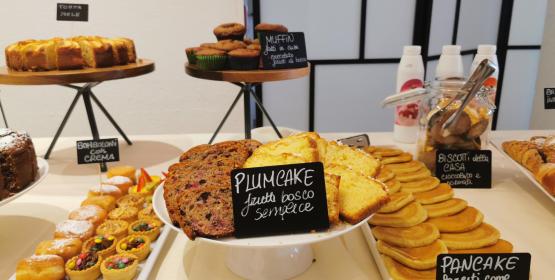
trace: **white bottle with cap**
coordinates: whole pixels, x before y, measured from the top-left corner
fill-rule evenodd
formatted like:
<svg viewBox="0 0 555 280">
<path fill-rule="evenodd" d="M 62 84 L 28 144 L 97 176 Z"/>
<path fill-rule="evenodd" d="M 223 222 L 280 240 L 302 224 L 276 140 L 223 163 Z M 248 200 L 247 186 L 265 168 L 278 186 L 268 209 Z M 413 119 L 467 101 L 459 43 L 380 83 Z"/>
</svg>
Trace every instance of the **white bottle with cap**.
<svg viewBox="0 0 555 280">
<path fill-rule="evenodd" d="M 442 49 L 442 53 L 439 60 L 436 70 L 435 76 L 436 80 L 460 79 L 464 79 L 464 71 L 461 53 L 461 46 L 457 45 L 445 45 Z"/>
<path fill-rule="evenodd" d="M 411 89 L 423 87 L 424 69 L 420 46 L 404 46 L 403 53 L 398 68 L 397 77 L 396 92 L 403 92 Z M 394 133 L 394 140 L 404 143 L 413 143 L 416 141 L 418 130 L 418 103 L 414 103 L 414 102 L 397 106 L 395 114 Z"/>
<path fill-rule="evenodd" d="M 479 45 L 477 53 L 474 59 L 470 69 L 470 74 L 475 70 L 482 60 L 487 59 L 497 66 L 498 66 L 498 62 L 496 54 L 496 45 Z M 496 71 L 482 84 L 488 88 L 489 92 L 488 97 L 492 103 L 496 103 L 495 102 L 496 89 L 498 76 L 499 73 L 497 68 Z"/>
</svg>

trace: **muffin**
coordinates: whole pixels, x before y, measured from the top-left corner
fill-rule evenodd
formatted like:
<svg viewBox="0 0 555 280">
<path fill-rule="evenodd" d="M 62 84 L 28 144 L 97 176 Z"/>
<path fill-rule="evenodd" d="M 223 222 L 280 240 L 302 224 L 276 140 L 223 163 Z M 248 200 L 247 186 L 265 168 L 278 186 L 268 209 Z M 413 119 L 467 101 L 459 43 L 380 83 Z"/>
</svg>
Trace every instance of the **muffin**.
<svg viewBox="0 0 555 280">
<path fill-rule="evenodd" d="M 101 267 L 101 272 L 104 280 L 130 280 L 134 278 L 137 273 L 139 261 L 137 257 L 131 254 L 125 253 L 114 255 L 107 258 L 102 262 Z"/>
<path fill-rule="evenodd" d="M 251 70 L 258 69 L 260 53 L 258 50 L 248 49 L 236 49 L 228 53 L 229 61 L 230 68 L 236 70 Z"/>
<path fill-rule="evenodd" d="M 230 39 L 233 40 L 242 40 L 246 31 L 246 29 L 244 25 L 237 23 L 224 23 L 214 28 L 213 32 L 216 37 L 218 41 Z"/>
<path fill-rule="evenodd" d="M 244 42 L 236 40 L 222 40 L 215 44 L 214 48 L 220 50 L 227 52 L 237 49 L 246 48 L 247 45 Z"/>
<path fill-rule="evenodd" d="M 225 69 L 227 62 L 227 56 L 225 51 L 214 49 L 204 49 L 197 52 L 196 51 L 197 67 L 202 70 L 221 70 Z"/>
<path fill-rule="evenodd" d="M 202 43 L 200 46 L 200 48 L 215 48 L 216 44 L 217 43 Z"/>
<path fill-rule="evenodd" d="M 280 24 L 260 23 L 255 26 L 255 33 L 258 38 L 260 37 L 259 34 L 259 32 L 288 32 L 288 28 Z"/>
<path fill-rule="evenodd" d="M 261 49 L 261 48 L 260 44 L 251 44 L 247 46 L 247 49 L 256 50 L 260 51 Z"/>
<path fill-rule="evenodd" d="M 192 48 L 187 48 L 185 49 L 185 53 L 186 53 L 189 64 L 194 65 L 196 64 L 196 52 L 203 49 L 203 47 L 190 47 Z"/>
<path fill-rule="evenodd" d="M 91 251 L 96 253 L 104 259 L 116 253 L 116 246 L 117 240 L 114 235 L 105 234 L 103 235 L 97 235 L 85 241 L 83 245 L 82 252 L 87 252 Z"/>
<path fill-rule="evenodd" d="M 247 45 L 256 44 L 260 44 L 259 41 L 259 39 L 244 39 L 243 42 Z"/>
</svg>

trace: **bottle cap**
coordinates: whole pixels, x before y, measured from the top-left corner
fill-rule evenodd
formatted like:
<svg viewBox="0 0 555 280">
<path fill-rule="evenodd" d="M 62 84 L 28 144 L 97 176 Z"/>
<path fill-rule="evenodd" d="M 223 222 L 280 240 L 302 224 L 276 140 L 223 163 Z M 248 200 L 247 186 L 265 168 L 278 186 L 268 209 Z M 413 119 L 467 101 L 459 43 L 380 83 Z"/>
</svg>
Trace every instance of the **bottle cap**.
<svg viewBox="0 0 555 280">
<path fill-rule="evenodd" d="M 478 47 L 477 54 L 484 55 L 495 55 L 496 53 L 496 45 L 489 45 L 485 44 L 483 45 L 479 45 Z"/>
<path fill-rule="evenodd" d="M 403 51 L 403 55 L 420 55 L 421 53 L 421 46 L 413 45 L 409 45 L 411 46 L 404 46 Z"/>
<path fill-rule="evenodd" d="M 460 45 L 444 45 L 442 48 L 442 55 L 446 54 L 447 55 L 460 55 L 461 47 Z"/>
</svg>

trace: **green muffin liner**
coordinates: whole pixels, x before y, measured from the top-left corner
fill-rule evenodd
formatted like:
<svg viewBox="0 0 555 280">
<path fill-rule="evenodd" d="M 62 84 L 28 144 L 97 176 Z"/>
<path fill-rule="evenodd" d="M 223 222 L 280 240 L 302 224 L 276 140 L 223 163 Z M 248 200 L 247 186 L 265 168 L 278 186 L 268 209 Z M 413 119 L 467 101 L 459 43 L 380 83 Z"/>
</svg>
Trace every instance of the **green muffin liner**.
<svg viewBox="0 0 555 280">
<path fill-rule="evenodd" d="M 197 54 L 196 59 L 196 64 L 199 69 L 204 70 L 222 70 L 226 68 L 227 64 L 227 56 L 223 55 L 203 56 L 198 56 Z"/>
<path fill-rule="evenodd" d="M 194 51 L 190 52 L 186 52 L 187 57 L 189 64 L 194 65 L 197 63 L 196 55 L 195 55 Z"/>
</svg>

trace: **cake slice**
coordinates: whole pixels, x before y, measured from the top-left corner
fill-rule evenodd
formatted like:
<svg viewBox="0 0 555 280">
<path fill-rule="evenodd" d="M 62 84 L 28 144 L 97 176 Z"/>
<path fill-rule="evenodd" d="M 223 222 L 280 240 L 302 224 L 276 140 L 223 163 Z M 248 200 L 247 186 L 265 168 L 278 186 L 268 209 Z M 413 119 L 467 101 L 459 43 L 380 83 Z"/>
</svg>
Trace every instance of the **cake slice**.
<svg viewBox="0 0 555 280">
<path fill-rule="evenodd" d="M 389 198 L 385 186 L 380 182 L 372 178 L 345 166 L 335 164 L 331 164 L 325 167 L 325 172 L 341 177 L 339 187 L 339 196 L 340 214 L 342 218 L 352 224 L 356 224 L 370 215 L 375 212 L 389 201 Z"/>
<path fill-rule="evenodd" d="M 325 166 L 330 165 L 341 165 L 346 166 L 367 176 L 374 177 L 379 169 L 381 163 L 369 154 L 355 148 L 350 147 L 346 145 L 339 144 L 333 141 L 328 143 L 324 163 Z"/>
<path fill-rule="evenodd" d="M 136 51 L 134 43 L 134 41 L 130 39 L 121 37 L 117 37 L 119 38 L 112 38 L 112 40 L 114 40 L 122 42 L 126 45 L 128 60 L 127 58 L 128 63 L 135 63 L 137 58 Z"/>
<path fill-rule="evenodd" d="M 96 37 L 84 36 L 72 38 L 80 45 L 83 58 L 87 66 L 93 68 L 105 67 L 109 67 L 114 65 L 114 59 L 113 50 L 111 45 L 104 42 L 100 39 Z"/>
<path fill-rule="evenodd" d="M 57 41 L 55 49 L 56 55 L 56 65 L 58 70 L 63 70 L 78 69 L 82 68 L 85 64 L 81 51 L 81 47 L 77 42 L 70 40 L 64 39 Z"/>
<path fill-rule="evenodd" d="M 305 163 L 306 161 L 302 158 L 298 156 L 289 153 L 277 154 L 270 154 L 259 152 L 255 152 L 252 156 L 248 158 L 243 167 L 246 168 L 250 168 L 268 166 L 282 165 L 293 164 Z"/>
<path fill-rule="evenodd" d="M 256 149 L 252 156 L 254 156 L 259 153 L 276 155 L 285 154 L 291 154 L 301 158 L 306 162 L 316 162 L 320 160 L 319 154 L 316 141 L 311 138 L 307 136 L 301 136 L 297 137 L 288 137 L 262 145 Z"/>
<path fill-rule="evenodd" d="M 46 43 L 45 41 L 35 41 L 35 42 L 24 45 L 21 50 L 23 59 L 23 69 L 33 71 L 38 71 L 47 70 Z"/>
<path fill-rule="evenodd" d="M 128 62 L 128 54 L 127 46 L 123 41 L 104 38 L 99 39 L 104 43 L 108 44 L 112 47 L 113 53 L 114 64 L 117 65 L 126 65 Z"/>
<path fill-rule="evenodd" d="M 317 148 L 319 155 L 319 161 L 324 162 L 325 158 L 328 142 L 327 140 L 321 137 L 318 133 L 314 132 L 305 132 L 297 134 L 296 134 L 289 137 L 296 138 L 308 137 L 312 139 L 316 142 Z"/>
<path fill-rule="evenodd" d="M 325 173 L 325 184 L 326 194 L 328 213 L 328 217 L 330 225 L 335 224 L 340 222 L 339 217 L 340 213 L 339 204 L 339 193 L 340 177 L 336 175 L 329 174 Z"/>
</svg>

